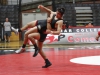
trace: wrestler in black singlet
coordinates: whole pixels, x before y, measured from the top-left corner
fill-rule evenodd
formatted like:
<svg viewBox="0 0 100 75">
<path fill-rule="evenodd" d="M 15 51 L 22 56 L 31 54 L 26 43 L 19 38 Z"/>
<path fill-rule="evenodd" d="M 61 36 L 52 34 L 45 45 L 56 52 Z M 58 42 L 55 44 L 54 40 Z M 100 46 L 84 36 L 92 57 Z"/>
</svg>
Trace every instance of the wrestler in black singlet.
<svg viewBox="0 0 100 75">
<path fill-rule="evenodd" d="M 38 32 L 40 33 L 40 37 L 39 41 L 41 42 L 45 41 L 47 34 L 44 34 L 45 30 L 46 32 L 47 26 L 47 20 L 38 20 L 37 24 Z M 53 15 L 53 17 L 51 21 L 51 28 L 53 29 L 57 29 L 55 28 L 55 24 L 58 20 L 62 20 L 60 19 L 56 20 L 54 19 L 56 15 Z"/>
<path fill-rule="evenodd" d="M 38 32 L 40 33 L 40 37 L 39 41 L 42 42 L 44 41 L 47 35 L 48 34 L 44 34 L 45 30 L 46 32 L 47 26 L 47 20 L 38 20 L 37 23 Z"/>
<path fill-rule="evenodd" d="M 61 19 L 55 20 L 55 16 L 57 15 L 53 15 L 53 17 L 50 24 L 51 24 L 51 28 L 53 29 L 57 29 L 55 27 L 55 23 L 60 20 L 63 20 Z"/>
</svg>

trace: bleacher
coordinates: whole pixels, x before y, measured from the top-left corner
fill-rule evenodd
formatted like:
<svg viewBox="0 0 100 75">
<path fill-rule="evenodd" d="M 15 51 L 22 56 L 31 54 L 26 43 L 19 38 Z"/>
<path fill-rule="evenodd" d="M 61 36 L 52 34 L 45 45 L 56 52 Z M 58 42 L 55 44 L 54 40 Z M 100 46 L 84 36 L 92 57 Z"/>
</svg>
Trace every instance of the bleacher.
<svg viewBox="0 0 100 75">
<path fill-rule="evenodd" d="M 61 4 L 56 4 L 56 7 L 64 7 L 66 10 L 64 17 L 64 19 L 68 21 L 70 25 L 77 26 L 79 24 L 81 24 L 84 23 L 82 22 L 87 20 L 87 22 L 91 22 L 94 24 L 92 25 L 99 26 L 100 24 L 100 4 L 99 3 L 97 4 L 98 3 L 92 4 L 94 3 L 88 4 L 74 4 L 60 3 Z M 81 8 L 84 7 L 91 8 L 89 10 L 85 10 L 81 11 L 82 10 L 78 10 L 74 9 L 77 7 Z M 81 21 L 82 23 L 80 23 Z M 86 18 L 83 18 L 84 17 Z"/>
</svg>

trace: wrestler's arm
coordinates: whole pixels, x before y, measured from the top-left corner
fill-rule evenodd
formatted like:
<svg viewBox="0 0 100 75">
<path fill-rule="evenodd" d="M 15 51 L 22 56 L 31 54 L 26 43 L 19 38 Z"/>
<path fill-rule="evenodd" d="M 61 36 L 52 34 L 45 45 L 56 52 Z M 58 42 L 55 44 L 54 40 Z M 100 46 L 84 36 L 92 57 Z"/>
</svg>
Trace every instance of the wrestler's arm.
<svg viewBox="0 0 100 75">
<path fill-rule="evenodd" d="M 54 12 L 46 7 L 42 6 L 44 5 L 39 5 L 38 8 L 44 11 L 45 11 L 50 14 L 53 13 L 54 13 Z"/>
<path fill-rule="evenodd" d="M 98 31 L 98 34 L 95 39 L 98 41 L 100 36 L 100 31 Z"/>
<path fill-rule="evenodd" d="M 62 21 L 58 21 L 57 24 L 58 24 L 57 31 L 51 31 L 51 34 L 55 35 L 59 35 L 62 29 L 63 21 L 61 20 Z"/>
</svg>

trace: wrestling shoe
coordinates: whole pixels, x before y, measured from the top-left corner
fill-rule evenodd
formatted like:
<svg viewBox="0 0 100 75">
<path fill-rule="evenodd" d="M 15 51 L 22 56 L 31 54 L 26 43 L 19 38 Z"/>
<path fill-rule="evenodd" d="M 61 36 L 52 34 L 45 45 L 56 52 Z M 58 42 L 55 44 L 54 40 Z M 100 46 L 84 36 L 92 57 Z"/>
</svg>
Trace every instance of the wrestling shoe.
<svg viewBox="0 0 100 75">
<path fill-rule="evenodd" d="M 21 48 L 23 47 L 20 48 L 14 52 L 17 54 L 19 54 L 25 52 L 25 48 Z"/>
<path fill-rule="evenodd" d="M 33 57 L 36 57 L 38 54 L 40 49 L 39 48 L 35 48 L 34 47 L 35 51 L 33 55 Z"/>
<path fill-rule="evenodd" d="M 18 32 L 19 34 L 18 29 L 16 29 L 13 27 L 10 28 L 16 33 L 14 34 L 18 34 Z"/>
<path fill-rule="evenodd" d="M 47 59 L 46 58 L 45 66 L 42 66 L 42 68 L 47 68 L 52 65 L 50 61 Z"/>
</svg>

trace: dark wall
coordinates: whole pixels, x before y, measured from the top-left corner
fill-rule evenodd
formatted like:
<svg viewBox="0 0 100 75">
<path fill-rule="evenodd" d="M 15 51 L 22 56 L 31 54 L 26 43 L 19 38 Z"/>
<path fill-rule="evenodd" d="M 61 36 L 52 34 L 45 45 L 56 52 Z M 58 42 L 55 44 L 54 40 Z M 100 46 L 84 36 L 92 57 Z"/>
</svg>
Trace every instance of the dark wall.
<svg viewBox="0 0 100 75">
<path fill-rule="evenodd" d="M 0 23 L 4 23 L 5 21 L 6 16 L 8 19 L 9 17 L 9 20 L 11 23 L 13 27 L 17 28 L 18 24 L 18 6 L 16 5 L 6 5 L 4 6 L 0 6 Z"/>
<path fill-rule="evenodd" d="M 1 40 L 3 40 L 3 38 L 1 38 L 1 37 L 5 36 L 3 34 L 2 27 L 3 29 L 3 25 L 1 23 L 4 23 L 5 22 L 5 18 L 9 18 L 9 22 L 11 22 L 11 25 L 16 28 L 18 28 L 18 6 L 16 5 L 1 5 L 0 8 L 0 35 Z"/>
</svg>

